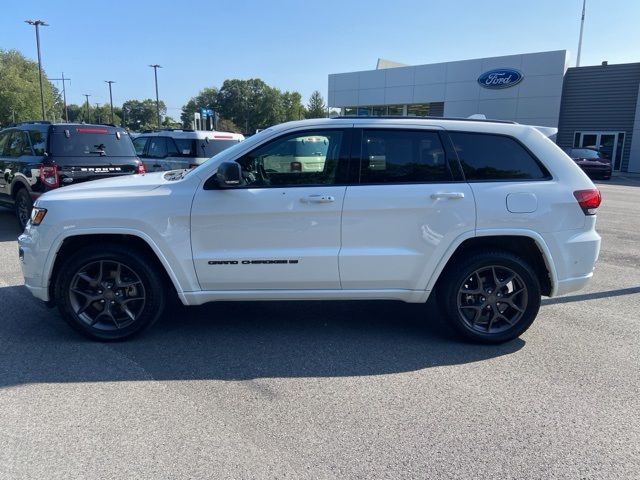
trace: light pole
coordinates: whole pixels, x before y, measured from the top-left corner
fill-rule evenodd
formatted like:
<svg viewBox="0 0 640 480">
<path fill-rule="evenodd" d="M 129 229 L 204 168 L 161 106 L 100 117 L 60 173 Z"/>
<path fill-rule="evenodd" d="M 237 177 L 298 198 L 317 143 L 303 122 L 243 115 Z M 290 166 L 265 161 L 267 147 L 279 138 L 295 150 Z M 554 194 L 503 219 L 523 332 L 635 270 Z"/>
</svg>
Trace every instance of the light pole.
<svg viewBox="0 0 640 480">
<path fill-rule="evenodd" d="M 62 81 L 63 87 L 63 101 L 65 117 L 65 122 L 69 122 L 67 105 L 66 100 L 66 83 L 67 81 L 71 82 L 71 79 L 67 78 L 64 77 L 64 73 L 62 71 L 62 74 L 61 78 L 57 78 L 51 79 L 49 80 Z"/>
<path fill-rule="evenodd" d="M 577 56 L 576 65 L 578 68 L 580 65 L 581 54 L 582 46 L 583 31 L 585 16 L 586 4 L 586 0 L 583 0 L 580 28 L 579 39 Z"/>
<path fill-rule="evenodd" d="M 39 72 L 40 93 L 41 101 L 42 120 L 45 121 L 45 110 L 43 88 L 42 72 L 41 55 L 40 49 L 39 26 L 48 26 L 48 24 L 41 20 L 25 20 L 25 23 L 35 26 L 37 47 L 38 64 Z"/>
<path fill-rule="evenodd" d="M 110 109 L 111 107 L 110 114 L 111 124 L 114 124 L 114 112 L 113 108 L 112 89 L 112 84 L 117 82 L 109 80 L 108 80 L 104 83 L 108 83 L 109 87 L 110 103 Z"/>
<path fill-rule="evenodd" d="M 86 97 L 86 105 L 87 111 L 85 119 L 85 124 L 86 122 L 86 120 L 89 119 L 89 115 L 90 109 L 89 100 L 90 94 L 84 94 L 82 95 Z"/>
<path fill-rule="evenodd" d="M 159 64 L 153 64 L 148 66 L 154 69 L 155 82 L 156 98 L 157 123 L 158 129 L 159 129 L 161 125 L 160 115 L 159 100 L 158 89 L 157 70 L 158 68 L 162 68 Z"/>
</svg>

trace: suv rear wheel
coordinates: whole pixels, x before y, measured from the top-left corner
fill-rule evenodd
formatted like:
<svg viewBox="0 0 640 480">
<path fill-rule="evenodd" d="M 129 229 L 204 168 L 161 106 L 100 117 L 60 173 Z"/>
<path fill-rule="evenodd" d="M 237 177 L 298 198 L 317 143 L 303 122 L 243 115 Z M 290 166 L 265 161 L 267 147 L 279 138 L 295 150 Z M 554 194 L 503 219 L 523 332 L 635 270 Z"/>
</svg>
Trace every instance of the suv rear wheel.
<svg viewBox="0 0 640 480">
<path fill-rule="evenodd" d="M 26 188 L 20 188 L 16 194 L 14 202 L 15 210 L 18 222 L 22 230 L 24 230 L 30 218 L 33 206 L 33 202 L 30 195 Z"/>
<path fill-rule="evenodd" d="M 57 277 L 54 291 L 56 302 L 62 315 L 69 324 L 77 330 L 94 339 L 106 341 L 124 339 L 151 325 L 162 313 L 165 302 L 165 286 L 163 282 L 163 276 L 152 260 L 144 256 L 134 255 L 121 245 L 110 245 L 105 247 L 89 246 L 75 253 L 64 263 Z"/>
<path fill-rule="evenodd" d="M 438 291 L 440 304 L 450 325 L 466 339 L 484 343 L 502 343 L 518 337 L 532 324 L 538 312 L 541 301 L 540 285 L 532 267 L 522 258 L 505 251 L 491 251 L 475 254 L 458 260 L 449 266 Z"/>
</svg>

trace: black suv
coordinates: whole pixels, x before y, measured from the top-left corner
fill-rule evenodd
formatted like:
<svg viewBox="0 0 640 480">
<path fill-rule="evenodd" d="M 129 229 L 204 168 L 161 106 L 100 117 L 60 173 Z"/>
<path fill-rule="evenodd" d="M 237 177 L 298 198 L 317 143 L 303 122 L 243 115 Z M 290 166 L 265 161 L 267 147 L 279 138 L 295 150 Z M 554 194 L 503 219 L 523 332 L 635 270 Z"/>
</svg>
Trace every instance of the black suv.
<svg viewBox="0 0 640 480">
<path fill-rule="evenodd" d="M 130 137 L 124 129 L 109 125 L 71 124 L 72 123 L 52 124 L 45 122 L 26 122 L 9 127 L 0 131 L 0 205 L 14 207 L 20 224 L 23 229 L 30 217 L 33 201 L 40 195 L 49 190 L 63 186 L 96 179 L 129 174 L 144 173 L 144 166 L 137 157 Z"/>
</svg>

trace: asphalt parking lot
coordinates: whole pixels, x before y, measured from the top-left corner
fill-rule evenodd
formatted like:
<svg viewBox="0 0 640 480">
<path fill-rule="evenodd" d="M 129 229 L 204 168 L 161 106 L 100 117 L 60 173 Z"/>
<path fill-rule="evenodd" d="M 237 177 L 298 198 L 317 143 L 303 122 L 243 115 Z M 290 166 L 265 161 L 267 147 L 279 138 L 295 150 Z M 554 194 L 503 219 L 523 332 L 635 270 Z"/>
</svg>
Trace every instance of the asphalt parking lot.
<svg viewBox="0 0 640 480">
<path fill-rule="evenodd" d="M 604 243 L 594 279 L 586 290 L 564 297 L 545 300 L 538 319 L 522 338 L 502 346 L 479 346 L 458 342 L 439 322 L 434 307 L 390 302 L 274 303 L 219 303 L 191 309 L 175 309 L 141 337 L 125 343 L 99 344 L 81 338 L 23 288 L 17 253 L 15 218 L 0 208 L 0 478 L 378 478 L 551 478 L 640 479 L 640 185 L 640 181 L 620 179 L 600 185 L 604 199 L 597 222 Z"/>
</svg>

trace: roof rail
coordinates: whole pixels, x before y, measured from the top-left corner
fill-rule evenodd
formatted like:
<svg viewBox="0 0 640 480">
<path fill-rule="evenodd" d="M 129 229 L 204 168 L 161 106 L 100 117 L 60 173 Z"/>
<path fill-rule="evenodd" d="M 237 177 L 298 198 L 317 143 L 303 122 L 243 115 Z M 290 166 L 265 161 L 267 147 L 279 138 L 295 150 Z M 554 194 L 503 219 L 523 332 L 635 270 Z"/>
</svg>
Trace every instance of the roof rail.
<svg viewBox="0 0 640 480">
<path fill-rule="evenodd" d="M 514 121 L 488 119 L 474 118 L 452 117 L 424 116 L 412 116 L 390 115 L 373 116 L 371 115 L 345 115 L 341 116 L 329 117 L 335 119 L 405 119 L 403 120 L 419 119 L 445 121 L 461 121 L 476 122 L 493 123 L 514 124 L 518 123 Z"/>
<path fill-rule="evenodd" d="M 49 125 L 53 123 L 49 121 L 24 121 L 22 122 L 17 122 L 12 124 L 12 126 L 26 125 L 33 124 L 42 124 Z"/>
</svg>

